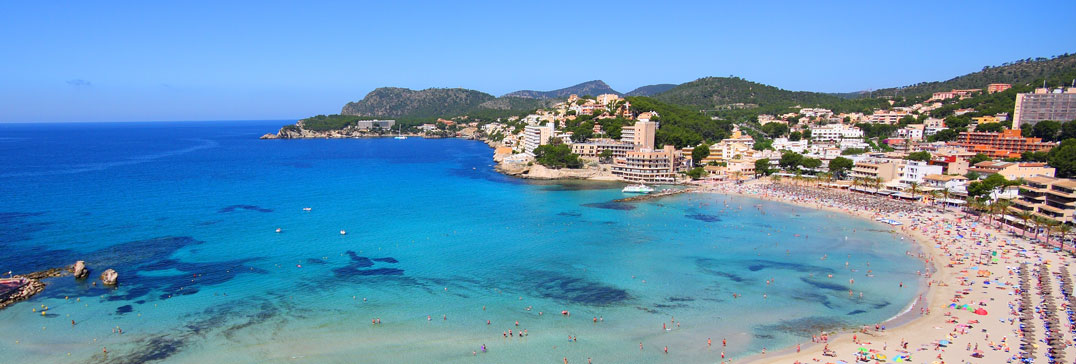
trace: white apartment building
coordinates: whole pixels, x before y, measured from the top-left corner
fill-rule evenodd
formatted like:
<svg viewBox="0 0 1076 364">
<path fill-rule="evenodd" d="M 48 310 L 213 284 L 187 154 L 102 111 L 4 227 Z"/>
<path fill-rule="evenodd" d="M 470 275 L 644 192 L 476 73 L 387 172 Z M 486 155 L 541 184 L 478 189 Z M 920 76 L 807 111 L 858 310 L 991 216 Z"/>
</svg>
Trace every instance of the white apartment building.
<svg viewBox="0 0 1076 364">
<path fill-rule="evenodd" d="M 943 167 L 938 165 L 931 165 L 927 162 L 919 161 L 907 161 L 901 166 L 899 179 L 902 184 L 909 185 L 912 183 L 922 184 L 924 181 L 924 177 L 928 175 L 939 175 L 943 173 Z"/>
<path fill-rule="evenodd" d="M 837 141 L 843 139 L 848 139 L 863 138 L 863 131 L 856 127 L 839 124 L 831 124 L 811 129 L 811 139 L 817 141 Z"/>
<path fill-rule="evenodd" d="M 552 124 L 547 124 L 543 126 L 532 125 L 524 127 L 523 143 L 524 153 L 530 155 L 534 155 L 533 151 L 539 146 L 548 144 L 550 139 L 554 134 L 554 128 Z"/>
<path fill-rule="evenodd" d="M 772 146 L 775 150 L 782 151 L 786 150 L 791 151 L 802 154 L 806 150 L 807 146 L 807 140 L 791 141 L 786 138 L 777 138 L 772 141 Z"/>
</svg>

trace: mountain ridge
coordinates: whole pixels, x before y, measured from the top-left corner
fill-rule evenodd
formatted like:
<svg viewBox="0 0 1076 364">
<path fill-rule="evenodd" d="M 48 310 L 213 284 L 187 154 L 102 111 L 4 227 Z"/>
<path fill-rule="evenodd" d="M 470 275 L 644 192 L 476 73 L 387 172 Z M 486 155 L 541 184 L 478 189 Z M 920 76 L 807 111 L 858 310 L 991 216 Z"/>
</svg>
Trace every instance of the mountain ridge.
<svg viewBox="0 0 1076 364">
<path fill-rule="evenodd" d="M 501 97 L 515 97 L 541 99 L 566 98 L 572 94 L 581 96 L 588 95 L 596 96 L 600 94 L 611 94 L 624 95 L 616 91 L 603 81 L 599 80 L 592 80 L 564 88 L 548 91 L 523 90 L 507 93 Z"/>
</svg>

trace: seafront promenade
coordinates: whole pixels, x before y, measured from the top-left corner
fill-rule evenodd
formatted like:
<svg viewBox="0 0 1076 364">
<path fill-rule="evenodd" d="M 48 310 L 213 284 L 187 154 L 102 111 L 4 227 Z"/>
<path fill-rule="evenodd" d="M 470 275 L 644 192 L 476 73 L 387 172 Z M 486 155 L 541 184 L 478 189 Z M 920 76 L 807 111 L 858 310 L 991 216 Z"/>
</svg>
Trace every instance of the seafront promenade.
<svg viewBox="0 0 1076 364">
<path fill-rule="evenodd" d="M 1032 243 L 1035 234 L 998 223 L 987 216 L 978 216 L 921 202 L 908 202 L 807 185 L 756 180 L 742 184 L 707 185 L 702 191 L 723 194 L 734 194 L 790 203 L 833 212 L 835 219 L 844 214 L 873 219 L 881 217 L 898 221 L 892 232 L 921 244 L 924 267 L 920 274 L 928 289 L 904 313 L 886 322 L 840 333 L 819 333 L 814 339 L 775 352 L 759 353 L 745 360 L 754 363 L 826 363 L 868 361 L 1009 363 L 1031 358 L 1035 362 L 1065 362 L 1074 357 L 1072 316 L 1069 309 L 1072 302 L 1071 276 L 1068 266 L 1073 257 L 1052 246 Z"/>
</svg>

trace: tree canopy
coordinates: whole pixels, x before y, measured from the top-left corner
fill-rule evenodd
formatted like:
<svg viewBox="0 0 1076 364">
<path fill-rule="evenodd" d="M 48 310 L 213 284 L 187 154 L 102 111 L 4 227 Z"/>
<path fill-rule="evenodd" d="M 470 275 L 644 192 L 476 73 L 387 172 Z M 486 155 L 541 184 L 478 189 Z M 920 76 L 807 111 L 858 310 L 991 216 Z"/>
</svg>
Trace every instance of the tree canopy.
<svg viewBox="0 0 1076 364">
<path fill-rule="evenodd" d="M 534 151 L 536 162 L 544 166 L 555 169 L 564 168 L 578 168 L 582 167 L 582 162 L 577 155 L 571 152 L 571 147 L 566 144 L 549 144 L 537 147 Z"/>
<path fill-rule="evenodd" d="M 837 157 L 829 162 L 829 170 L 836 178 L 841 179 L 845 177 L 847 171 L 851 170 L 854 166 L 854 162 L 850 159 L 842 157 Z"/>
</svg>

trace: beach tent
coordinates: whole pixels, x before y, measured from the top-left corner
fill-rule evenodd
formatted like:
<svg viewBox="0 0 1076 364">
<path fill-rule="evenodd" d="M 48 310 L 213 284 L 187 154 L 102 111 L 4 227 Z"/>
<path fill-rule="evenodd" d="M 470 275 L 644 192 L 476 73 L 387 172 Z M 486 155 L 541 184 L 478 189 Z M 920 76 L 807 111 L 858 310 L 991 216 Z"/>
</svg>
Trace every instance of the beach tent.
<svg viewBox="0 0 1076 364">
<path fill-rule="evenodd" d="M 986 310 L 981 307 L 972 312 L 978 315 L 986 315 L 988 314 Z"/>
<path fill-rule="evenodd" d="M 939 345 L 944 347 L 949 345 L 951 343 L 947 340 L 939 340 Z"/>
</svg>

